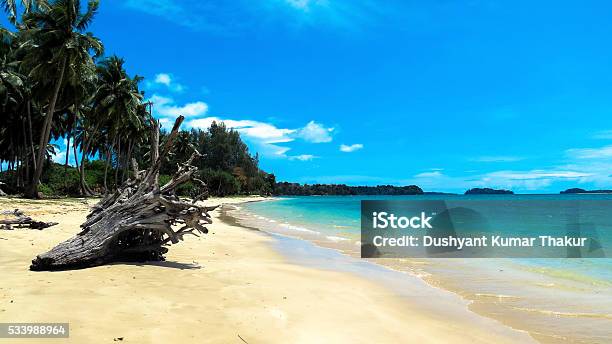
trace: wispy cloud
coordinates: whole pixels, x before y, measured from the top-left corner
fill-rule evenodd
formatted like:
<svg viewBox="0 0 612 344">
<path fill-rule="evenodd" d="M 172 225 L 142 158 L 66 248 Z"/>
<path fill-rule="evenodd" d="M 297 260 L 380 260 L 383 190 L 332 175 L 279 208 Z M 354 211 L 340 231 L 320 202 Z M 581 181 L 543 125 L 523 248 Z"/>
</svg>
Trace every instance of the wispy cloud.
<svg viewBox="0 0 612 344">
<path fill-rule="evenodd" d="M 381 176 L 361 175 L 319 175 L 315 176 L 304 176 L 298 179 L 297 182 L 306 183 L 315 183 L 334 184 L 343 183 L 355 185 L 378 184 L 390 184 L 392 181 L 387 178 L 379 177 Z"/>
<path fill-rule="evenodd" d="M 357 28 L 381 17 L 386 7 L 382 6 L 371 0 L 362 1 L 342 0 L 277 0 L 255 1 L 221 1 L 217 2 L 192 0 L 127 0 L 123 3 L 126 8 L 162 18 L 175 24 L 192 30 L 212 32 L 219 34 L 231 34 L 270 24 L 280 24 L 294 28 L 317 27 Z"/>
<path fill-rule="evenodd" d="M 312 7 L 321 6 L 326 6 L 329 4 L 328 1 L 324 0 L 284 0 L 285 3 L 294 8 L 303 11 L 310 11 Z"/>
<path fill-rule="evenodd" d="M 564 181 L 570 181 L 583 182 L 588 178 L 592 177 L 593 173 L 585 172 L 577 170 L 550 169 L 552 170 L 539 170 L 517 171 L 510 170 L 496 171 L 487 173 L 463 176 L 454 176 L 445 174 L 439 171 L 433 171 L 420 173 L 416 175 L 411 179 L 402 182 L 405 183 L 414 183 L 428 190 L 452 189 L 457 190 L 464 190 L 475 187 L 487 187 L 531 191 L 540 190 L 551 185 L 555 182 Z"/>
<path fill-rule="evenodd" d="M 423 172 L 418 174 L 413 177 L 417 178 L 437 178 L 443 176 L 442 172 L 438 171 L 430 171 L 428 172 Z"/>
<path fill-rule="evenodd" d="M 181 26 L 196 30 L 219 30 L 216 24 L 213 23 L 215 6 L 207 2 L 179 0 L 128 0 L 124 2 L 124 6 L 130 9 L 151 15 L 160 17 Z"/>
<path fill-rule="evenodd" d="M 570 149 L 566 151 L 567 155 L 573 158 L 578 159 L 605 159 L 612 158 L 612 145 L 602 147 L 598 148 L 578 148 Z"/>
<path fill-rule="evenodd" d="M 475 158 L 469 160 L 479 162 L 514 162 L 523 160 L 526 158 L 519 156 L 483 156 Z"/>
<path fill-rule="evenodd" d="M 612 130 L 605 130 L 597 132 L 593 136 L 593 138 L 598 139 L 612 139 Z"/>
<path fill-rule="evenodd" d="M 192 102 L 181 105 L 176 105 L 173 98 L 166 97 L 155 94 L 149 100 L 153 103 L 153 113 L 158 116 L 175 118 L 181 115 L 188 117 L 196 117 L 205 115 L 208 110 L 208 106 L 205 102 L 201 101 Z"/>
<path fill-rule="evenodd" d="M 299 155 L 287 157 L 291 160 L 308 161 L 312 160 L 312 159 L 316 158 L 316 156 L 308 154 L 302 154 L 304 155 Z"/>
<path fill-rule="evenodd" d="M 361 144 L 358 143 L 349 145 L 341 144 L 339 148 L 341 152 L 353 152 L 361 149 L 365 146 L 362 144 Z"/>
</svg>

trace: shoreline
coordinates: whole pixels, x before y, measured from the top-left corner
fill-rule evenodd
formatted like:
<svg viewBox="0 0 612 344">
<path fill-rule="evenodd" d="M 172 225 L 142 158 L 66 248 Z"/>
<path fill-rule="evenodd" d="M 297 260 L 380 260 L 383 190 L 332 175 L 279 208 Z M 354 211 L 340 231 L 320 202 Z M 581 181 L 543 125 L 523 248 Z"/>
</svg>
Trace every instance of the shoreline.
<svg viewBox="0 0 612 344">
<path fill-rule="evenodd" d="M 284 259 L 291 263 L 321 270 L 337 271 L 351 274 L 367 280 L 382 279 L 373 283 L 383 286 L 421 312 L 432 312 L 437 315 L 442 314 L 448 315 L 451 305 L 458 308 L 451 310 L 458 313 L 456 322 L 460 316 L 463 320 L 468 319 L 477 323 L 490 322 L 489 326 L 500 326 L 509 331 L 525 334 L 529 332 L 514 328 L 494 318 L 485 316 L 470 309 L 472 301 L 465 298 L 454 291 L 434 284 L 432 280 L 417 277 L 405 271 L 396 269 L 389 265 L 381 264 L 371 260 L 361 260 L 336 247 L 322 245 L 318 242 L 283 233 L 269 232 L 260 228 L 243 223 L 237 218 L 227 213 L 234 210 L 238 203 L 228 205 L 234 209 L 221 208 L 219 219 L 231 225 L 254 231 L 258 234 L 274 239 L 272 243 L 274 250 L 281 253 Z M 275 197 L 257 200 L 250 202 L 266 202 L 279 200 Z M 423 299 L 436 300 L 437 305 L 421 303 Z M 536 342 L 530 335 L 527 339 Z M 301 252 L 296 258 L 296 252 Z M 418 294 L 418 300 L 414 297 Z"/>
<path fill-rule="evenodd" d="M 379 284 L 348 272 L 323 270 L 290 262 L 274 249 L 275 239 L 261 233 L 230 225 L 220 221 L 220 210 L 212 212 L 214 221 L 207 236 L 185 238 L 184 242 L 171 246 L 165 262 L 133 263 L 119 263 L 80 270 L 52 272 L 33 272 L 28 270 L 30 259 L 76 233 L 91 204 L 85 204 L 80 200 L 54 202 L 0 199 L 2 209 L 18 207 L 39 220 L 54 220 L 61 224 L 42 231 L 24 230 L 2 231 L 0 243 L 0 273 L 4 277 L 0 289 L 0 322 L 70 322 L 70 342 L 83 343 L 112 341 L 118 338 L 127 343 L 202 342 L 240 342 L 239 336 L 250 343 L 263 342 L 279 343 L 294 342 L 400 342 L 413 341 L 437 343 L 453 342 L 464 343 L 508 343 L 533 341 L 527 334 L 512 330 L 485 317 L 463 319 L 442 313 L 428 312 L 412 303 L 411 298 L 422 298 L 424 289 L 419 287 L 411 297 L 400 297 Z M 254 198 L 205 200 L 206 205 L 236 203 Z M 38 341 L 23 339 L 21 343 L 33 343 Z M 290 246 L 299 251 L 304 247 Z"/>
<path fill-rule="evenodd" d="M 529 275 L 533 271 L 516 269 L 510 265 L 516 263 L 509 260 L 491 262 L 473 259 L 464 261 L 413 259 L 368 259 L 367 262 L 422 280 L 431 288 L 437 288 L 454 294 L 467 302 L 467 307 L 471 312 L 496 321 L 510 328 L 529 333 L 532 338 L 544 343 L 570 342 L 583 343 L 604 343 L 606 338 L 605 329 L 611 315 L 598 313 L 594 309 L 591 314 L 584 310 L 568 311 L 558 307 L 548 294 L 540 295 L 539 290 L 534 294 L 525 295 L 512 289 L 512 285 L 519 287 L 523 283 L 545 286 L 549 294 L 554 289 L 565 298 L 572 299 L 571 283 L 547 284 L 545 277 Z M 348 242 L 333 242 L 322 238 L 329 238 L 330 233 L 311 232 L 306 229 L 317 227 L 305 226 L 297 231 L 279 227 L 281 219 L 274 217 L 270 218 L 262 217 L 257 213 L 257 208 L 244 210 L 252 213 L 246 219 L 242 218 L 241 224 L 250 223 L 252 227 L 259 225 L 276 234 L 299 240 L 305 240 L 319 247 L 331 249 L 352 258 L 359 258 L 358 250 Z M 560 334 L 574 328 L 584 332 L 588 328 L 597 329 L 587 340 L 583 332 L 578 336 Z M 285 227 L 293 222 L 283 217 Z M 595 299 L 587 301 L 594 304 L 599 296 L 594 295 Z M 271 219 L 279 220 L 271 225 L 267 223 Z M 502 287 L 497 287 L 495 283 L 501 283 Z M 538 302 L 533 305 L 534 296 Z M 449 270 L 450 265 L 454 269 L 458 271 Z"/>
</svg>

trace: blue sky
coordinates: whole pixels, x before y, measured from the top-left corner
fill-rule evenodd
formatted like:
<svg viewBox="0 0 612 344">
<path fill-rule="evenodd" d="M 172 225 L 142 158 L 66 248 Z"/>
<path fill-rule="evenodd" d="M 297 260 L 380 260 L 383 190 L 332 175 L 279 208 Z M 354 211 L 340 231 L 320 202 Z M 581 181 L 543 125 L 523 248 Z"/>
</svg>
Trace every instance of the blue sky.
<svg viewBox="0 0 612 344">
<path fill-rule="evenodd" d="M 131 0 L 102 0 L 100 12 L 90 30 L 104 41 L 107 53 L 125 57 L 129 71 L 146 77 L 143 87 L 155 104 L 155 114 L 168 124 L 179 114 L 187 116 L 185 127 L 206 127 L 214 118 L 238 129 L 253 152 L 260 153 L 262 168 L 285 181 L 360 184 L 417 184 L 430 191 L 462 191 L 470 187 L 500 187 L 522 192 L 557 192 L 568 187 L 612 188 L 612 42 L 611 4 L 604 1 L 571 2 L 561 1 L 445 1 L 255 0 L 245 1 Z"/>
</svg>

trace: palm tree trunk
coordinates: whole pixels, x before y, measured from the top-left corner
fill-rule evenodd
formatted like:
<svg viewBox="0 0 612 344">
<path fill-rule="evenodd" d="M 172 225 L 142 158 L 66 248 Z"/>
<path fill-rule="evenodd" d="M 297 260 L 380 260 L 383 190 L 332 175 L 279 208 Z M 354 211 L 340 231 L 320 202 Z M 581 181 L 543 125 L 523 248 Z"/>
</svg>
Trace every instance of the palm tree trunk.
<svg viewBox="0 0 612 344">
<path fill-rule="evenodd" d="M 66 151 L 65 168 L 65 173 L 67 173 L 67 170 L 69 163 L 70 145 L 70 143 L 72 135 L 72 129 L 71 127 L 67 135 L 66 147 Z"/>
<path fill-rule="evenodd" d="M 38 185 L 42 174 L 44 158 L 46 154 L 46 147 L 49 140 L 52 124 L 53 115 L 63 80 L 67 62 L 67 58 L 64 58 L 61 63 L 60 74 L 55 86 L 53 94 L 50 101 L 46 117 L 42 128 L 35 171 L 34 170 L 34 175 L 30 189 L 26 196 L 33 198 L 39 198 L 38 191 Z"/>
<path fill-rule="evenodd" d="M 121 140 L 119 139 L 118 138 L 117 143 L 116 159 L 115 178 L 115 190 L 117 190 L 119 185 L 118 174 L 120 167 L 121 144 Z"/>
<path fill-rule="evenodd" d="M 111 151 L 107 143 L 106 159 L 105 166 L 103 183 L 106 195 L 108 192 L 107 180 L 108 168 L 110 163 L 111 155 Z"/>
<path fill-rule="evenodd" d="M 29 162 L 27 150 L 28 145 L 27 142 L 25 118 L 23 118 L 22 121 L 22 133 L 24 144 L 22 148 L 22 160 L 24 164 L 25 162 L 25 168 L 23 172 L 23 175 L 24 185 L 26 180 L 28 180 L 29 176 Z"/>
<path fill-rule="evenodd" d="M 73 121 L 69 128 L 67 136 L 66 145 L 66 156 L 64 168 L 64 172 L 65 176 L 64 181 L 64 185 L 65 189 L 67 187 L 68 173 L 69 158 L 70 150 L 71 150 L 70 143 L 72 135 L 72 129 L 75 122 L 74 118 L 73 117 Z M 73 116 L 76 117 L 76 115 Z"/>
<path fill-rule="evenodd" d="M 36 169 L 36 158 L 34 146 L 34 142 L 32 130 L 31 109 L 31 103 L 29 100 L 27 103 L 27 117 L 28 123 L 29 137 L 31 153 L 32 163 L 33 169 Z"/>
<path fill-rule="evenodd" d="M 86 196 L 90 196 L 94 194 L 93 190 L 90 189 L 85 180 L 85 172 L 84 170 L 90 143 L 97 133 L 100 124 L 98 123 L 90 134 L 89 140 L 86 135 L 86 130 L 83 131 L 83 141 L 81 149 L 82 149 L 82 155 L 80 167 L 80 180 L 82 194 Z"/>
<path fill-rule="evenodd" d="M 85 177 L 85 171 L 84 171 L 88 146 L 86 142 L 86 140 L 85 131 L 83 134 L 83 143 L 81 149 L 82 151 L 80 169 L 80 179 L 81 193 L 85 196 L 91 196 L 90 190 L 86 184 Z"/>
<path fill-rule="evenodd" d="M 86 151 L 87 147 L 82 145 L 81 149 L 82 151 L 80 169 L 80 179 L 81 193 L 85 196 L 91 196 L 89 189 L 86 184 L 85 177 L 85 171 L 84 171 L 86 156 Z"/>
<path fill-rule="evenodd" d="M 129 174 L 128 166 L 130 165 L 131 157 L 132 145 L 132 141 L 130 140 L 129 139 L 128 144 L 127 153 L 125 157 L 124 164 L 122 179 L 122 183 L 125 183 L 125 181 L 128 177 L 129 179 L 128 172 Z"/>
<path fill-rule="evenodd" d="M 76 140 L 73 140 L 73 154 L 75 158 L 75 166 L 78 171 L 80 171 L 79 162 L 77 152 L 77 144 Z"/>
</svg>

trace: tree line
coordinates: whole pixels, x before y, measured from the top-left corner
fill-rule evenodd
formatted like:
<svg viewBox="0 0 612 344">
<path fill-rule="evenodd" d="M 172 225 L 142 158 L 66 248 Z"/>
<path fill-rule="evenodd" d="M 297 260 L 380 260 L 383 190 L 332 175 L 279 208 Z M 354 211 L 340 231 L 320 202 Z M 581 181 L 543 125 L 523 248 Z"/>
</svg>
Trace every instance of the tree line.
<svg viewBox="0 0 612 344">
<path fill-rule="evenodd" d="M 0 170 L 0 178 L 8 191 L 34 198 L 40 197 L 41 193 L 93 195 L 113 191 L 130 176 L 132 158 L 145 168 L 149 163 L 150 133 L 155 123 L 151 114 L 154 104 L 145 101 L 145 94 L 139 87 L 143 77 L 127 73 L 124 59 L 117 56 L 104 56 L 103 42 L 87 30 L 96 16 L 99 6 L 98 0 L 90 0 L 84 7 L 79 0 L 0 0 L 0 5 L 6 12 L 12 28 L 0 27 Z M 210 193 L 221 195 L 258 192 L 271 194 L 275 181 L 273 176 L 259 170 L 257 156 L 252 156 L 236 131 L 227 128 L 222 124 L 215 123 L 207 130 L 183 131 L 170 157 L 162 167 L 162 173 L 172 174 L 178 162 L 196 148 L 205 156 L 199 163 L 201 179 L 209 183 Z M 64 153 L 53 142 L 64 139 L 66 144 Z M 63 164 L 54 163 L 53 158 L 59 153 L 63 153 Z M 69 164 L 71 156 L 75 162 L 75 168 Z"/>
<path fill-rule="evenodd" d="M 303 184 L 283 182 L 278 182 L 275 186 L 273 193 L 277 195 L 299 196 L 322 195 L 419 195 L 424 193 L 422 189 L 416 185 L 402 186 L 385 185 L 371 186 L 350 186 L 343 184 Z"/>
</svg>

